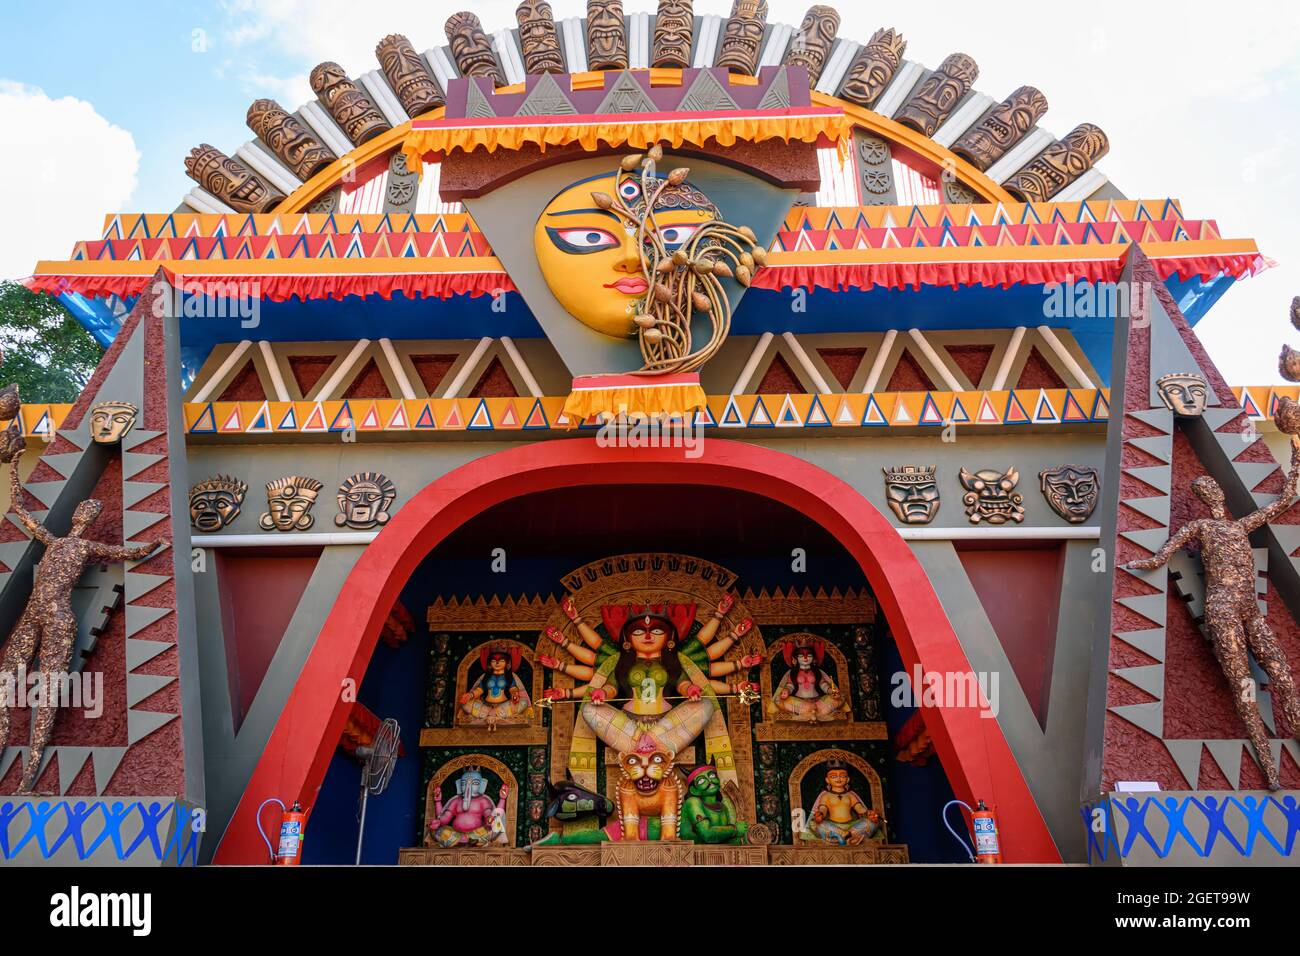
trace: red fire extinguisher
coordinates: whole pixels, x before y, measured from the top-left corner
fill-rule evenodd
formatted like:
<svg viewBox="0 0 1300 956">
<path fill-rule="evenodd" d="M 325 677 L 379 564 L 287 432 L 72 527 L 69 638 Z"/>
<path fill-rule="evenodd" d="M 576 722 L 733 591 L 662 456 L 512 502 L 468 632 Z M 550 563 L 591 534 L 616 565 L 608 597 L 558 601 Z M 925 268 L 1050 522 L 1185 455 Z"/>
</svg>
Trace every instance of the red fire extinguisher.
<svg viewBox="0 0 1300 956">
<path fill-rule="evenodd" d="M 276 865 L 298 866 L 301 862 L 302 845 L 305 833 L 306 812 L 296 800 L 290 809 L 278 798 L 272 797 L 262 803 L 258 810 L 257 819 L 259 832 L 267 848 L 271 862 Z M 262 827 L 262 811 L 268 804 L 276 804 L 282 809 L 277 844 L 274 848 Z"/>
<path fill-rule="evenodd" d="M 972 862 L 983 864 L 994 864 L 1002 862 L 995 812 L 980 798 L 974 810 L 962 800 L 953 800 L 946 804 L 942 813 L 943 822 L 955 839 L 960 843 Z M 974 848 L 973 852 L 968 842 L 951 827 L 946 816 L 949 808 L 954 805 L 961 805 L 971 814 L 974 839 Z"/>
</svg>

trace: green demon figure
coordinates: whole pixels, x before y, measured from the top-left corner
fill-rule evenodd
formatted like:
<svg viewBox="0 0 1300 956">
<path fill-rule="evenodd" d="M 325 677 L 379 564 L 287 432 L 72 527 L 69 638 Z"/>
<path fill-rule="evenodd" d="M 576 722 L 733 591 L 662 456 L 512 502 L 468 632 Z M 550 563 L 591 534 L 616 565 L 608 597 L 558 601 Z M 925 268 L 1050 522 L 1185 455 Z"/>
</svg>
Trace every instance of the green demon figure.
<svg viewBox="0 0 1300 956">
<path fill-rule="evenodd" d="M 720 778 L 714 766 L 702 765 L 693 770 L 687 777 L 688 794 L 681 807 L 680 834 L 683 839 L 705 844 L 744 844 L 748 825 L 739 819 L 735 804 L 732 799 L 722 793 Z"/>
</svg>

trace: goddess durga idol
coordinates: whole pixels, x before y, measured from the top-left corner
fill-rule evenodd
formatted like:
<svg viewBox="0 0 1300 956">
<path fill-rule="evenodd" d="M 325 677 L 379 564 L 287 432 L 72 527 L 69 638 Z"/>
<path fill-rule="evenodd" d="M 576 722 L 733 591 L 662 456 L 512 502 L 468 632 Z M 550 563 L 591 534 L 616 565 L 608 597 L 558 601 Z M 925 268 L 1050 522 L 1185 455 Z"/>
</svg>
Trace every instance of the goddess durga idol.
<svg viewBox="0 0 1300 956">
<path fill-rule="evenodd" d="M 689 637 L 697 612 L 696 604 L 606 605 L 599 610 L 608 640 L 582 619 L 570 597 L 561 602 L 564 612 L 575 625 L 582 642 L 571 641 L 556 627 L 547 627 L 546 634 L 574 660 L 566 663 L 550 655 L 540 655 L 540 664 L 583 682 L 572 688 L 549 688 L 544 695 L 551 700 L 582 699 L 581 716 L 600 740 L 621 754 L 635 751 L 638 740 L 647 733 L 668 750 L 678 754 L 703 731 L 718 707 L 717 696 L 753 692 L 757 686 L 747 680 L 722 680 L 760 664 L 762 655 L 750 654 L 730 662 L 722 659 L 735 642 L 754 626 L 749 618 L 734 626 L 725 637 L 717 638 L 727 615 L 734 604 L 734 596 L 724 594 L 711 618 Z M 678 704 L 670 703 L 669 693 L 677 694 Z"/>
</svg>

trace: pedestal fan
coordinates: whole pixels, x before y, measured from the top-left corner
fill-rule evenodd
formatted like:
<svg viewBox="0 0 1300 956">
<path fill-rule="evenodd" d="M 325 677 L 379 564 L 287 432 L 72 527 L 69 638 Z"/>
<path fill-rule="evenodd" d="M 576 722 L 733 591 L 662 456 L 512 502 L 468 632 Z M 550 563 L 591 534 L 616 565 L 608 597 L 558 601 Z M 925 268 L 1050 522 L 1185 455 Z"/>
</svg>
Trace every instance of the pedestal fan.
<svg viewBox="0 0 1300 956">
<path fill-rule="evenodd" d="M 394 718 L 387 718 L 380 724 L 370 744 L 358 747 L 356 753 L 365 760 L 362 768 L 359 819 L 359 827 L 356 857 L 356 863 L 360 866 L 368 797 L 372 795 L 378 796 L 385 791 L 390 781 L 397 760 L 400 743 L 400 726 Z"/>
</svg>

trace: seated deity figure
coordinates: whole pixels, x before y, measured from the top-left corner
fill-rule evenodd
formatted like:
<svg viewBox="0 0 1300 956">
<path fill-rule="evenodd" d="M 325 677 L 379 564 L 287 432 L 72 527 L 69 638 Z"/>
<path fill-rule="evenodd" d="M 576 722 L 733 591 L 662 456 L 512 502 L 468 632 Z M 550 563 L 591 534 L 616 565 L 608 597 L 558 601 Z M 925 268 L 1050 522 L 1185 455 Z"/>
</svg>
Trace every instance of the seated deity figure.
<svg viewBox="0 0 1300 956">
<path fill-rule="evenodd" d="M 880 814 L 869 808 L 853 790 L 849 789 L 850 779 L 847 767 L 839 761 L 833 760 L 827 763 L 826 788 L 817 797 L 812 807 L 808 827 L 801 832 L 802 840 L 840 845 L 858 845 L 880 833 Z"/>
<path fill-rule="evenodd" d="M 562 662 L 549 654 L 538 657 L 542 666 L 559 671 L 583 683 L 573 688 L 550 688 L 545 692 L 549 700 L 582 699 L 580 714 L 599 739 L 622 755 L 635 753 L 641 735 L 652 734 L 660 747 L 672 754 L 680 753 L 705 727 L 717 707 L 716 695 L 753 691 L 752 682 L 719 680 L 760 664 L 762 655 L 745 655 L 733 662 L 721 658 L 753 625 L 748 619 L 733 627 L 727 637 L 716 639 L 735 597 L 723 595 L 714 614 L 692 638 L 688 636 L 696 615 L 695 604 L 607 605 L 600 609 L 608 640 L 580 616 L 571 598 L 562 601 L 563 611 L 575 625 L 582 642 L 569 641 L 558 628 L 548 627 L 545 634 L 571 656 L 574 662 Z M 671 690 L 684 698 L 675 705 L 668 701 Z"/>
<path fill-rule="evenodd" d="M 789 668 L 779 681 L 772 702 L 777 712 L 796 719 L 814 722 L 846 719 L 848 708 L 834 680 L 822 666 L 825 654 L 825 642 L 810 638 L 786 641 L 782 648 L 782 655 Z"/>
<path fill-rule="evenodd" d="M 509 787 L 505 780 L 501 782 L 497 802 L 493 802 L 486 794 L 488 781 L 478 767 L 468 767 L 455 782 L 456 794 L 444 808 L 440 789 L 434 791 L 434 818 L 427 825 L 434 842 L 444 848 L 459 846 L 485 847 L 495 843 L 504 844 L 508 842 L 503 823 Z"/>
<path fill-rule="evenodd" d="M 483 672 L 459 701 L 468 723 L 492 726 L 503 721 L 510 721 L 532 712 L 532 704 L 529 694 L 518 673 L 521 656 L 519 648 L 506 645 L 488 645 L 480 650 L 480 662 Z"/>
</svg>

